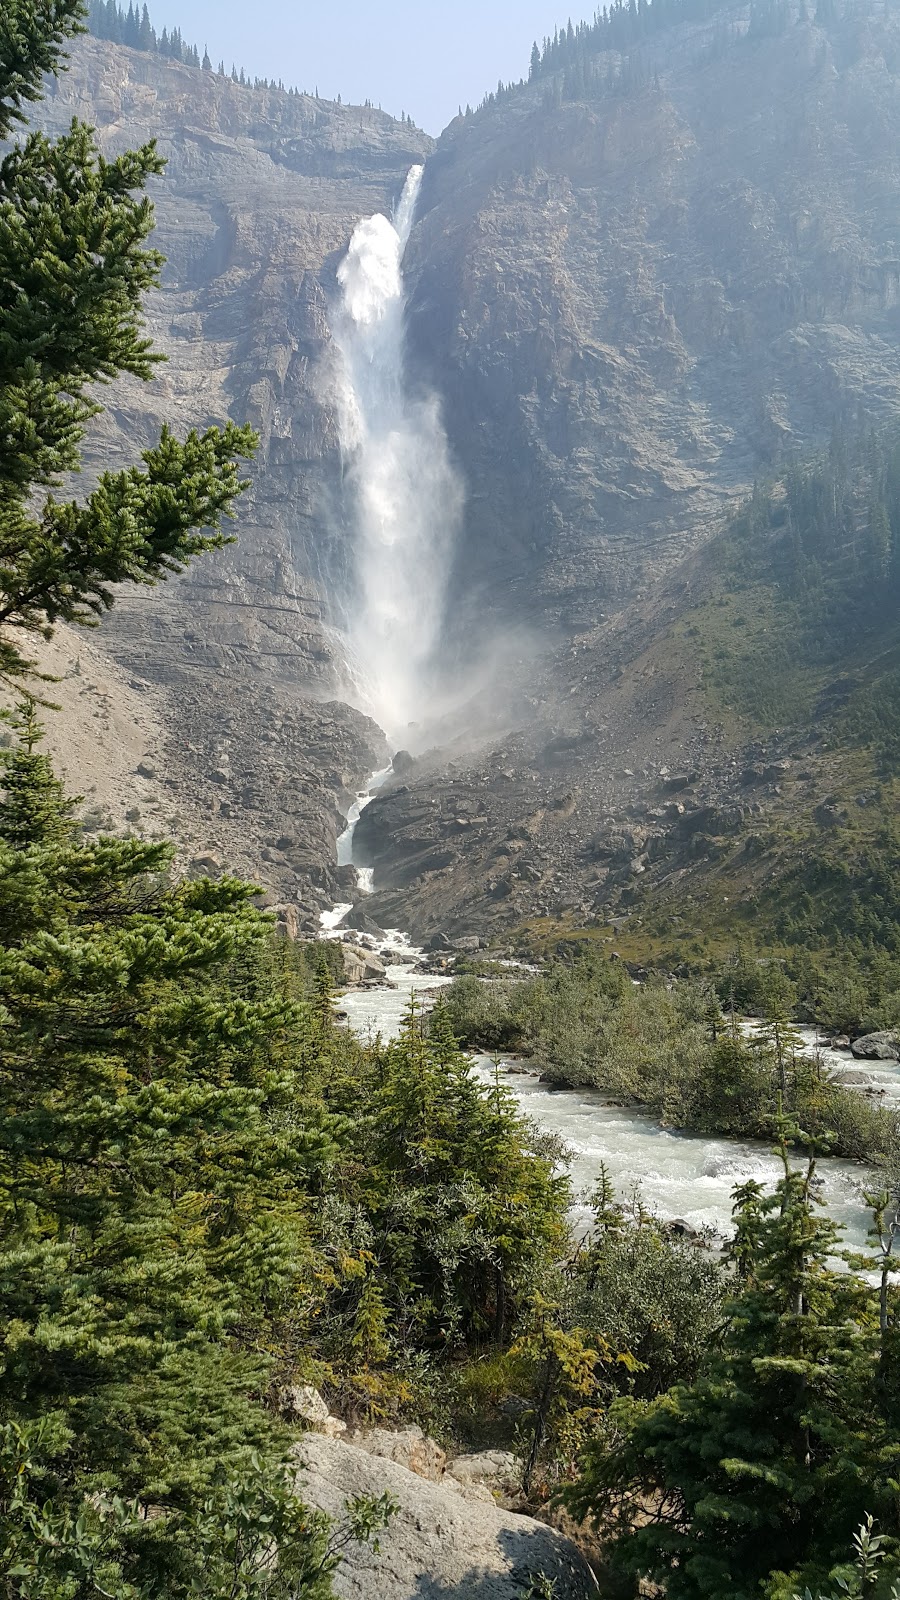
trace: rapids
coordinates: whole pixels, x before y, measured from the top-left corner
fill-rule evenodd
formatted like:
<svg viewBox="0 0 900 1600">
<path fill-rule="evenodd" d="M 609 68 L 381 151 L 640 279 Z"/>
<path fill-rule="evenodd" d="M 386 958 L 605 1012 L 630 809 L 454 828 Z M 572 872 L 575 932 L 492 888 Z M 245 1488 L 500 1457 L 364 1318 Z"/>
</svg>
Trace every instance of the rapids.
<svg viewBox="0 0 900 1600">
<path fill-rule="evenodd" d="M 766 1144 L 695 1135 L 663 1128 L 652 1117 L 635 1108 L 616 1106 L 595 1091 L 555 1089 L 541 1082 L 537 1074 L 515 1062 L 475 1056 L 471 1070 L 485 1083 L 494 1082 L 495 1072 L 523 1110 L 539 1127 L 562 1138 L 570 1154 L 570 1173 L 576 1198 L 576 1216 L 585 1214 L 585 1200 L 605 1166 L 618 1191 L 626 1195 L 638 1185 L 645 1203 L 664 1219 L 683 1221 L 691 1230 L 711 1229 L 723 1236 L 730 1232 L 733 1188 L 751 1178 L 772 1186 L 781 1174 L 780 1160 Z M 420 996 L 426 1006 L 439 988 L 451 979 L 422 971 L 423 952 L 410 944 L 402 933 L 392 929 L 376 945 L 400 958 L 389 970 L 389 984 L 344 993 L 339 1004 L 348 1026 L 362 1040 L 396 1038 L 412 996 Z M 868 1175 L 865 1167 L 837 1158 L 819 1159 L 820 1194 L 831 1217 L 844 1228 L 844 1242 L 855 1249 L 864 1246 L 869 1216 L 862 1197 Z M 340 935 L 339 925 L 349 906 L 323 915 L 323 932 Z M 354 821 L 348 825 L 350 858 Z"/>
</svg>

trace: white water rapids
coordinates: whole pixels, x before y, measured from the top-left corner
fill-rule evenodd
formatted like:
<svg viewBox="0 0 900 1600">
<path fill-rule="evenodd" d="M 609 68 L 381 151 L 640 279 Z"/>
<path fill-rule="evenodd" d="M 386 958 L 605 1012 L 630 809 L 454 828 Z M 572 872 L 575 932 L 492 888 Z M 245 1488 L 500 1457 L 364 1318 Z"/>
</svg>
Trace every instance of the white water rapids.
<svg viewBox="0 0 900 1600">
<path fill-rule="evenodd" d="M 605 1166 L 619 1193 L 626 1195 L 639 1184 L 645 1204 L 667 1220 L 681 1219 L 693 1229 L 711 1227 L 724 1236 L 731 1232 L 732 1191 L 751 1177 L 771 1187 L 781 1175 L 780 1160 L 764 1144 L 688 1134 L 666 1129 L 640 1110 L 610 1105 L 601 1094 L 588 1090 L 554 1090 L 532 1073 L 509 1069 L 510 1063 L 501 1063 L 501 1082 L 511 1091 L 523 1111 L 542 1128 L 563 1138 L 571 1153 L 570 1174 L 574 1192 L 583 1200 Z M 360 1037 L 396 1037 L 412 993 L 422 994 L 448 980 L 422 973 L 416 966 L 421 954 L 394 933 L 386 943 L 406 956 L 403 965 L 389 968 L 393 987 L 354 991 L 342 997 L 341 1006 L 353 1031 Z M 862 1195 L 867 1172 L 855 1163 L 825 1157 L 818 1162 L 822 1197 L 831 1216 L 845 1227 L 844 1241 L 856 1248 L 864 1246 L 869 1218 Z M 472 1068 L 483 1082 L 493 1082 L 495 1066 L 488 1057 L 477 1057 Z"/>
<path fill-rule="evenodd" d="M 426 713 L 433 688 L 434 655 L 441 629 L 447 570 L 463 507 L 462 488 L 450 458 L 437 397 L 412 391 L 406 370 L 404 350 L 406 301 L 402 268 L 424 170 L 416 165 L 409 173 L 393 222 L 379 213 L 358 224 L 337 275 L 342 297 L 332 316 L 332 333 L 337 352 L 337 409 L 345 471 L 345 492 L 351 528 L 355 591 L 347 607 L 346 638 L 357 699 L 399 746 L 408 743 L 407 729 Z"/>
</svg>

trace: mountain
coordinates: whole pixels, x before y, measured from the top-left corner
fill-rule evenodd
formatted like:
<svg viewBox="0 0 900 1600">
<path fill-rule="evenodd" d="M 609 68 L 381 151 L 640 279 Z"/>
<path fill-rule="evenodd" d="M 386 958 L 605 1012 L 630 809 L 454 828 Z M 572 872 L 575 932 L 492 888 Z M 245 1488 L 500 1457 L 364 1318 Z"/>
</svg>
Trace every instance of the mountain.
<svg viewBox="0 0 900 1600">
<path fill-rule="evenodd" d="M 149 298 L 148 329 L 168 360 L 150 384 L 120 380 L 103 398 L 110 406 L 88 440 L 88 471 L 126 463 L 168 423 L 182 430 L 235 417 L 251 421 L 261 436 L 249 494 L 242 501 L 238 543 L 157 591 L 125 593 L 90 645 L 101 645 L 124 676 L 160 705 L 161 729 L 148 755 L 158 777 L 136 781 L 136 800 L 149 818 L 176 815 L 186 857 L 219 859 L 267 885 L 275 902 L 296 904 L 312 926 L 318 897 L 325 904 L 339 892 L 333 864 L 341 809 L 383 755 L 383 737 L 372 723 L 335 699 L 334 656 L 317 576 L 337 532 L 323 510 L 341 473 L 339 445 L 321 374 L 327 356 L 326 289 L 356 221 L 396 199 L 410 165 L 430 150 L 428 137 L 373 109 L 345 107 L 273 89 L 258 90 L 153 55 L 85 37 L 75 43 L 68 72 L 52 82 L 39 114 L 46 129 L 58 133 L 75 115 L 94 125 L 107 152 L 156 139 L 167 161 L 165 176 L 153 184 L 157 245 L 166 259 L 161 288 Z M 70 665 L 78 659 L 79 639 L 68 640 Z"/>
<path fill-rule="evenodd" d="M 894 416 L 900 404 L 898 171 L 900 20 L 894 8 L 851 0 L 811 16 L 806 4 L 683 4 L 661 10 L 680 19 L 638 35 L 631 49 L 588 52 L 579 84 L 560 69 L 449 126 L 427 166 L 420 223 L 412 247 L 414 333 L 423 366 L 444 397 L 448 430 L 469 482 L 469 515 L 457 569 L 470 607 L 514 612 L 573 633 L 708 538 L 729 499 L 774 466 L 827 435 L 836 422 Z"/>
<path fill-rule="evenodd" d="M 853 458 L 845 480 L 862 562 L 871 499 L 859 441 L 900 419 L 900 15 L 871 1 L 666 2 L 623 8 L 549 53 L 530 81 L 452 123 L 438 143 L 376 112 L 260 89 L 99 41 L 82 40 L 44 118 L 58 128 L 75 112 L 96 123 L 112 148 L 156 135 L 170 163 L 155 196 L 167 274 L 151 306 L 151 329 L 170 361 L 152 386 L 116 386 L 110 422 L 94 439 L 94 461 L 117 460 L 160 425 L 246 416 L 263 438 L 237 546 L 158 595 L 126 597 L 99 639 L 121 669 L 163 696 L 160 772 L 183 810 L 185 840 L 256 874 L 312 926 L 318 906 L 348 887 L 332 866 L 338 804 L 383 757 L 378 729 L 338 700 L 342 672 L 333 629 L 336 580 L 350 565 L 327 318 L 335 271 L 357 220 L 394 202 L 410 164 L 427 160 L 418 217 L 407 252 L 409 358 L 416 382 L 439 394 L 452 452 L 466 484 L 466 510 L 447 596 L 446 656 L 459 665 L 497 640 L 499 664 L 493 680 L 366 812 L 357 838 L 375 868 L 376 894 L 359 915 L 417 931 L 507 935 L 522 924 L 637 923 L 728 923 L 733 896 L 761 906 L 785 874 L 785 839 L 821 837 L 835 815 L 868 829 L 891 799 L 892 768 L 871 740 L 829 739 L 841 653 L 815 663 L 813 693 L 766 710 L 723 692 L 722 658 L 741 676 L 742 641 L 783 605 L 777 520 L 792 462 L 815 461 L 834 436 Z M 753 586 L 735 553 L 735 508 L 758 480 L 773 480 L 771 530 L 755 533 Z M 890 616 L 854 614 L 853 670 L 862 682 L 896 645 Z M 752 872 L 725 869 L 751 837 Z"/>
</svg>

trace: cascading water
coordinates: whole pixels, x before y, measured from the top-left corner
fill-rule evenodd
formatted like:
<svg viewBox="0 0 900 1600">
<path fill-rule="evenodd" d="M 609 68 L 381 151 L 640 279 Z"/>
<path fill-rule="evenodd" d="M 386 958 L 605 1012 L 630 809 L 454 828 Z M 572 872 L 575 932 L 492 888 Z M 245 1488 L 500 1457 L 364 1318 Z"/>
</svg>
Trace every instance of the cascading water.
<svg viewBox="0 0 900 1600">
<path fill-rule="evenodd" d="M 332 317 L 332 335 L 338 354 L 338 414 L 353 537 L 356 591 L 348 607 L 348 645 L 358 684 L 357 697 L 397 745 L 408 743 L 407 731 L 427 710 L 441 625 L 447 572 L 463 503 L 461 484 L 451 461 L 437 397 L 410 393 L 404 362 L 405 304 L 402 262 L 414 215 L 424 168 L 411 168 L 393 223 L 379 213 L 358 224 L 337 275 L 342 295 Z"/>
</svg>

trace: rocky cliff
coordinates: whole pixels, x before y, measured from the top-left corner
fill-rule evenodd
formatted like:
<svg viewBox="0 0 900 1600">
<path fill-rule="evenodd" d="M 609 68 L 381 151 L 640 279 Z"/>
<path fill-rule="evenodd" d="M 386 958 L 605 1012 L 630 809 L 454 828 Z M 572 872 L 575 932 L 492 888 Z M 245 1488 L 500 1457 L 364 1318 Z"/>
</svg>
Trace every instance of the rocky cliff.
<svg viewBox="0 0 900 1600">
<path fill-rule="evenodd" d="M 338 804 L 382 755 L 378 731 L 337 699 L 340 677 L 329 625 L 351 557 L 340 508 L 340 456 L 329 390 L 327 303 L 336 265 L 358 217 L 391 204 L 412 161 L 428 157 L 408 263 L 412 369 L 441 396 L 452 448 L 467 483 L 466 515 L 448 601 L 448 655 L 462 660 L 508 629 L 529 648 L 510 652 L 477 744 L 474 711 L 367 810 L 358 836 L 379 890 L 366 913 L 383 924 L 479 933 L 539 914 L 603 918 L 630 905 L 637 881 L 702 871 L 703 847 L 744 804 L 739 774 L 783 759 L 814 764 L 810 804 L 824 802 L 833 773 L 815 765 L 815 727 L 758 744 L 709 704 L 690 641 L 666 647 L 708 582 L 703 553 L 729 505 L 761 476 L 844 427 L 876 425 L 900 414 L 900 16 L 870 1 L 693 4 L 627 50 L 599 50 L 580 77 L 550 72 L 452 124 L 433 152 L 424 136 L 377 113 L 240 87 L 215 75 L 85 40 L 44 113 L 49 126 L 87 115 L 112 147 L 156 135 L 170 163 L 155 196 L 167 274 L 151 306 L 151 327 L 170 362 L 152 386 L 118 386 L 91 460 L 123 459 L 160 424 L 249 417 L 263 440 L 236 547 L 160 594 L 126 596 L 100 638 L 126 675 L 163 693 L 163 740 L 155 765 L 184 815 L 185 847 L 252 871 L 310 922 L 318 905 L 348 888 L 332 866 Z M 749 804 L 780 811 L 782 784 L 770 778 Z M 666 785 L 687 777 L 685 802 Z"/>
<path fill-rule="evenodd" d="M 385 921 L 470 934 L 566 913 L 582 921 L 623 914 L 657 882 L 689 897 L 743 833 L 776 834 L 853 780 L 816 747 L 822 719 L 765 736 L 728 716 L 704 692 L 704 663 L 681 625 L 709 581 L 705 553 L 729 508 L 754 482 L 827 440 L 836 425 L 851 432 L 895 420 L 900 408 L 900 165 L 900 23 L 892 9 L 852 0 L 845 4 L 683 6 L 687 19 L 644 36 L 630 52 L 599 51 L 580 82 L 561 72 L 506 94 L 447 129 L 426 169 L 421 218 L 411 243 L 413 337 L 423 375 L 441 387 L 452 444 L 470 488 L 451 613 L 462 659 L 476 640 L 526 622 L 543 649 L 516 670 L 532 701 L 501 740 L 426 756 L 366 812 L 358 837 L 381 893 L 367 910 Z M 778 779 L 769 769 L 782 760 L 807 773 L 806 787 Z M 755 894 L 762 866 L 737 884 Z"/>
<path fill-rule="evenodd" d="M 38 114 L 48 131 L 60 131 L 74 115 L 96 126 L 102 146 L 111 152 L 155 138 L 167 162 L 165 176 L 151 185 L 157 221 L 154 242 L 167 259 L 160 288 L 149 300 L 148 329 L 168 360 L 151 383 L 119 382 L 102 397 L 109 408 L 90 436 L 86 471 L 130 461 L 167 421 L 180 430 L 233 418 L 251 421 L 261 437 L 233 546 L 156 591 L 125 592 L 91 645 L 107 652 L 120 671 L 160 703 L 161 728 L 147 762 L 155 777 L 136 776 L 134 800 L 147 812 L 176 813 L 186 857 L 223 860 L 267 884 L 273 900 L 296 905 L 307 919 L 337 893 L 333 847 L 342 806 L 384 754 L 380 730 L 335 698 L 334 650 L 329 633 L 329 601 L 340 586 L 329 578 L 345 561 L 335 491 L 342 466 L 328 389 L 327 301 L 337 262 L 358 219 L 393 204 L 410 166 L 431 148 L 427 137 L 379 112 L 238 85 L 226 78 L 85 37 L 73 46 L 69 71 L 52 83 Z"/>
<path fill-rule="evenodd" d="M 679 22 L 641 38 L 629 52 L 602 51 L 588 61 L 587 84 L 551 74 L 450 125 L 426 168 L 421 221 L 412 242 L 414 332 L 422 366 L 444 395 L 449 430 L 470 487 L 466 539 L 459 552 L 458 588 L 471 599 L 465 617 L 498 611 L 576 632 L 708 536 L 725 501 L 787 456 L 827 434 L 837 419 L 882 418 L 900 408 L 900 166 L 900 20 L 891 8 L 856 0 L 811 9 L 802 1 L 775 7 L 741 2 L 680 9 L 706 19 Z"/>
</svg>

